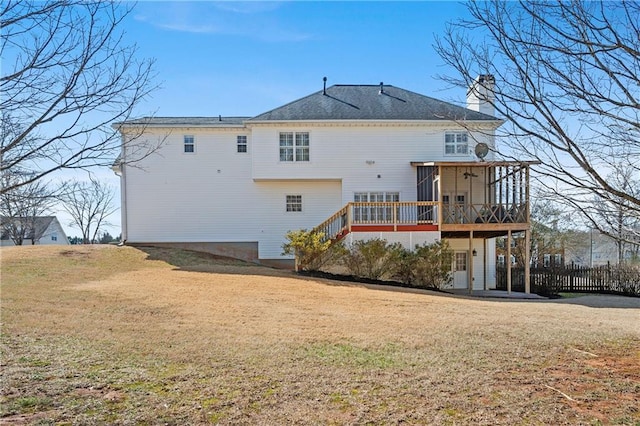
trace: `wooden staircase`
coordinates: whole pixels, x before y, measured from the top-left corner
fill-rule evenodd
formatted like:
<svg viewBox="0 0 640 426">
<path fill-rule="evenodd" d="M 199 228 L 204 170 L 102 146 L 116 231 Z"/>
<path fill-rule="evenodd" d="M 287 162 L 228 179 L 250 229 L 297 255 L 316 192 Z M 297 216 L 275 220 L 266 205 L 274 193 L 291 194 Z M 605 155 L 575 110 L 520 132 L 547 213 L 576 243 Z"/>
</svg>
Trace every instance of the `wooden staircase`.
<svg viewBox="0 0 640 426">
<path fill-rule="evenodd" d="M 347 204 L 342 208 L 331 216 L 321 224 L 312 229 L 312 232 L 324 233 L 323 242 L 329 240 L 336 242 L 345 237 L 350 231 L 350 225 L 351 221 L 349 219 L 350 204 Z"/>
</svg>

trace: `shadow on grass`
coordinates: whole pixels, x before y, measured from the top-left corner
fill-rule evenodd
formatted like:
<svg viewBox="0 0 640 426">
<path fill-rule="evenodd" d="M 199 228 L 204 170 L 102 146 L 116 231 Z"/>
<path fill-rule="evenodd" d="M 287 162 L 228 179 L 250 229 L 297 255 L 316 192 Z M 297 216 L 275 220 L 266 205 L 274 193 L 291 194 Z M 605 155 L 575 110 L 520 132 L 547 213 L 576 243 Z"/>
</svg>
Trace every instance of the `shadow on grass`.
<svg viewBox="0 0 640 426">
<path fill-rule="evenodd" d="M 640 298 L 609 295 L 592 294 L 574 295 L 570 298 L 546 299 L 502 298 L 498 296 L 486 295 L 481 296 L 464 294 L 457 294 L 444 290 L 419 288 L 410 286 L 399 282 L 367 279 L 348 275 L 342 275 L 323 272 L 295 272 L 290 270 L 273 268 L 232 258 L 182 249 L 145 246 L 134 247 L 146 254 L 148 260 L 162 261 L 173 266 L 175 270 L 221 274 L 238 275 L 276 276 L 296 278 L 331 286 L 357 286 L 372 290 L 402 292 L 445 297 L 467 298 L 477 300 L 482 298 L 496 302 L 558 303 L 579 305 L 595 308 L 640 308 Z"/>
</svg>

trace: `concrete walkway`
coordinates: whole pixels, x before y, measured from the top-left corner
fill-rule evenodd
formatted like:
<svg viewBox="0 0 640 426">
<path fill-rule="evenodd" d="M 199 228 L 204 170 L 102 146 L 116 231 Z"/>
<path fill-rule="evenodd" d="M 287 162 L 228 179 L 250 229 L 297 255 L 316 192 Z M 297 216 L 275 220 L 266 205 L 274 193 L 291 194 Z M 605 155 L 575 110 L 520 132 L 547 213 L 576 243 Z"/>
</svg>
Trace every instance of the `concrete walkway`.
<svg viewBox="0 0 640 426">
<path fill-rule="evenodd" d="M 488 298 L 496 298 L 519 299 L 532 299 L 545 300 L 548 298 L 532 293 L 513 292 L 509 292 L 501 290 L 475 290 L 471 293 L 466 289 L 448 289 L 444 291 L 454 294 L 473 297 Z"/>
</svg>

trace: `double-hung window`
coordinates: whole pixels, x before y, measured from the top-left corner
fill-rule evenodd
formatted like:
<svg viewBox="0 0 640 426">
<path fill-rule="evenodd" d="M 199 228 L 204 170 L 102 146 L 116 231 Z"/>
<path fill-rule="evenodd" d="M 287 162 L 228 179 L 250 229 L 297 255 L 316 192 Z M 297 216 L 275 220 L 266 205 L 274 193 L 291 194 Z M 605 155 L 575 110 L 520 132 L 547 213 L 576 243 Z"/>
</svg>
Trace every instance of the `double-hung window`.
<svg viewBox="0 0 640 426">
<path fill-rule="evenodd" d="M 195 151 L 195 139 L 193 135 L 184 135 L 184 152 L 187 153 L 194 153 Z"/>
<path fill-rule="evenodd" d="M 286 195 L 286 211 L 289 212 L 302 212 L 302 195 Z"/>
<path fill-rule="evenodd" d="M 468 148 L 468 134 L 465 132 L 446 132 L 445 135 L 445 154 L 450 155 L 467 155 L 469 151 Z"/>
<path fill-rule="evenodd" d="M 387 223 L 392 221 L 393 217 L 393 211 L 392 206 L 387 203 L 399 202 L 399 192 L 356 192 L 354 195 L 354 203 L 381 203 L 370 205 L 356 205 L 354 209 L 354 219 L 358 222 L 364 222 Z"/>
<path fill-rule="evenodd" d="M 309 132 L 281 132 L 279 135 L 279 149 L 280 161 L 291 162 L 298 162 L 303 161 L 308 162 L 310 158 L 309 152 L 310 148 L 309 137 Z"/>
<path fill-rule="evenodd" d="M 247 151 L 247 136 L 245 135 L 238 135 L 237 138 L 237 152 L 240 153 L 246 153 Z"/>
</svg>

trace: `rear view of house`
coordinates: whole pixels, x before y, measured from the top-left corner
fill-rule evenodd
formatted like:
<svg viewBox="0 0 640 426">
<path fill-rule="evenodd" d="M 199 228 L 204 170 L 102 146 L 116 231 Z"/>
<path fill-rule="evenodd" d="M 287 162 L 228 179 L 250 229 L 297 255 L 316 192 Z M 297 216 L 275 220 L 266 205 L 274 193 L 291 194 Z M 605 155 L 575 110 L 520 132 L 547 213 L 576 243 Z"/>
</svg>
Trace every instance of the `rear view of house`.
<svg viewBox="0 0 640 426">
<path fill-rule="evenodd" d="M 331 238 L 360 239 L 381 238 L 411 247 L 445 238 L 455 252 L 454 287 L 480 289 L 495 287 L 495 237 L 529 231 L 529 163 L 498 161 L 494 158 L 495 131 L 503 122 L 493 115 L 490 99 L 494 82 L 492 76 L 480 76 L 469 90 L 467 109 L 390 85 L 334 85 L 254 117 L 155 117 L 114 124 L 123 135 L 123 150 L 115 171 L 121 178 L 123 238 L 130 244 L 172 245 L 222 254 L 266 264 L 292 266 L 293 260 L 281 251 L 288 230 L 318 228 Z M 130 136 L 140 134 L 149 141 L 163 140 L 158 151 L 133 167 L 127 163 Z"/>
</svg>

